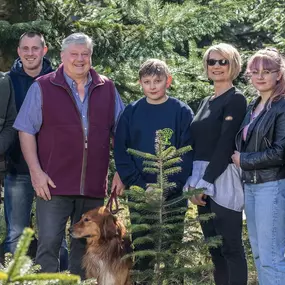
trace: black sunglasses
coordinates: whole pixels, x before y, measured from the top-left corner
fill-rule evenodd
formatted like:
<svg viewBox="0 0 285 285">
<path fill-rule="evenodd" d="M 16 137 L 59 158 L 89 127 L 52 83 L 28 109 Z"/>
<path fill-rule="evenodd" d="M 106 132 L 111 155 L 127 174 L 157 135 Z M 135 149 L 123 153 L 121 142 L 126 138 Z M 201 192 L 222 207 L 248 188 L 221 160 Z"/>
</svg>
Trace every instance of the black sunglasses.
<svg viewBox="0 0 285 285">
<path fill-rule="evenodd" d="M 225 66 L 229 64 L 229 60 L 225 59 L 215 60 L 217 59 L 209 59 L 208 58 L 207 63 L 209 66 L 213 66 L 217 63 L 221 66 Z"/>
</svg>

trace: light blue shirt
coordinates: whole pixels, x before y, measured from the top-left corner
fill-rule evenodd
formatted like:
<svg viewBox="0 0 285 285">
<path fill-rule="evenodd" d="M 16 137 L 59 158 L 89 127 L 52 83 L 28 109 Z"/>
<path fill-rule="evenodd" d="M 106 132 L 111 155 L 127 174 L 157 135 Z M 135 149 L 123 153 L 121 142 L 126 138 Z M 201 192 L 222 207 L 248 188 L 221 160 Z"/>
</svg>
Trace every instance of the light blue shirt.
<svg viewBox="0 0 285 285">
<path fill-rule="evenodd" d="M 38 83 L 34 82 L 29 89 L 16 119 L 13 126 L 15 129 L 34 135 L 39 132 L 42 124 L 42 99 L 40 87 Z M 85 92 L 83 101 L 81 101 L 77 88 L 77 83 L 64 73 L 65 79 L 69 86 L 72 91 L 72 94 L 76 102 L 77 107 L 81 116 L 85 134 L 87 137 L 88 133 L 88 120 L 87 116 L 88 108 L 88 102 L 89 98 L 88 94 L 88 90 L 92 80 L 90 73 L 88 75 L 88 79 L 86 84 L 84 88 L 84 92 Z M 125 107 L 118 92 L 115 87 L 115 125 L 114 132 L 118 121 L 119 117 Z M 54 104 L 58 104 L 55 101 Z"/>
</svg>

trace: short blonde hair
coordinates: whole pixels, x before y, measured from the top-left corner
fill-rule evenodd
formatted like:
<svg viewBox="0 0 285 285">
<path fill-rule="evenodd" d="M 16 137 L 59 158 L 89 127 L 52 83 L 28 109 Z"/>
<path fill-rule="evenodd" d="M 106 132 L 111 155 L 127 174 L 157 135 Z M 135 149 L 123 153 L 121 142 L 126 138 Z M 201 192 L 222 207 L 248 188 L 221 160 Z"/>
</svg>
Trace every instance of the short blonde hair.
<svg viewBox="0 0 285 285">
<path fill-rule="evenodd" d="M 231 80 L 233 80 L 238 76 L 241 71 L 242 63 L 241 57 L 239 53 L 235 47 L 229 44 L 225 43 L 219 43 L 221 44 L 214 45 L 208 48 L 204 55 L 203 60 L 204 69 L 207 75 L 208 75 L 208 68 L 207 61 L 209 58 L 211 51 L 215 51 L 219 53 L 229 61 L 229 73 Z"/>
<path fill-rule="evenodd" d="M 170 74 L 169 68 L 165 62 L 161 60 L 153 58 L 149 59 L 142 64 L 139 70 L 139 79 L 140 79 L 145 76 L 164 76 L 168 77 Z"/>
</svg>

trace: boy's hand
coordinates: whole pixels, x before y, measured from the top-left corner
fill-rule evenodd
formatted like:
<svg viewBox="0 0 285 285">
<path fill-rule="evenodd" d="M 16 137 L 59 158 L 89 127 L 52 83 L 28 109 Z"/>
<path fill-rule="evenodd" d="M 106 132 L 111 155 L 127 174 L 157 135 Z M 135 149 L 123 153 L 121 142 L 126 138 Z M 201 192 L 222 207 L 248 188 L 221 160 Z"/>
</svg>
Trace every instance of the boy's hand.
<svg viewBox="0 0 285 285">
<path fill-rule="evenodd" d="M 122 182 L 117 172 L 114 175 L 112 183 L 111 192 L 116 191 L 117 195 L 122 195 L 125 189 L 125 185 Z"/>
</svg>

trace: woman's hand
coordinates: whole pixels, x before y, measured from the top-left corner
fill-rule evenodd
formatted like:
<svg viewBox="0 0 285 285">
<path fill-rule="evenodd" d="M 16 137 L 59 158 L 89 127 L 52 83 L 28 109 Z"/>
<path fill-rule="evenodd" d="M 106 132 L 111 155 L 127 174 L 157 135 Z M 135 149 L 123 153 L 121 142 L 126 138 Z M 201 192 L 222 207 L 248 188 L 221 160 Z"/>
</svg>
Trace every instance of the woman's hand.
<svg viewBox="0 0 285 285">
<path fill-rule="evenodd" d="M 205 200 L 207 196 L 206 194 L 202 193 L 203 194 L 198 194 L 191 197 L 190 200 L 193 204 L 201 206 L 205 206 L 206 205 L 206 201 Z"/>
<path fill-rule="evenodd" d="M 234 153 L 231 157 L 234 164 L 238 167 L 240 167 L 240 152 L 236 151 L 234 151 Z"/>
</svg>

